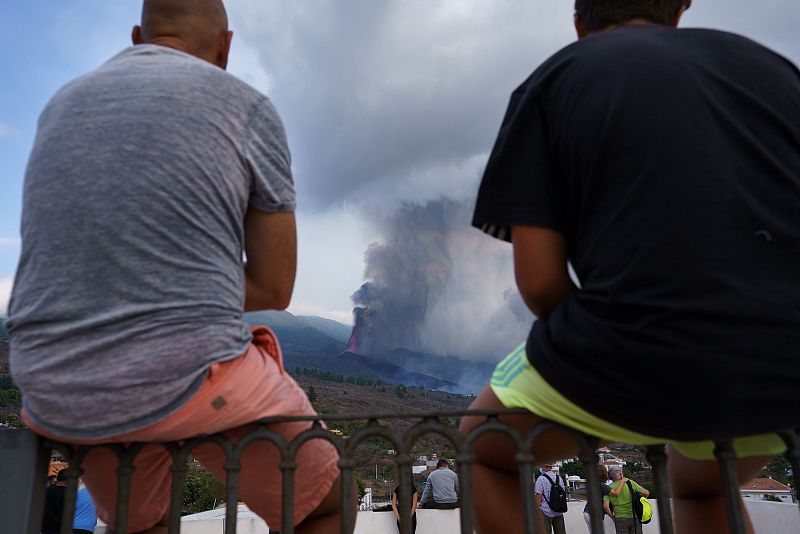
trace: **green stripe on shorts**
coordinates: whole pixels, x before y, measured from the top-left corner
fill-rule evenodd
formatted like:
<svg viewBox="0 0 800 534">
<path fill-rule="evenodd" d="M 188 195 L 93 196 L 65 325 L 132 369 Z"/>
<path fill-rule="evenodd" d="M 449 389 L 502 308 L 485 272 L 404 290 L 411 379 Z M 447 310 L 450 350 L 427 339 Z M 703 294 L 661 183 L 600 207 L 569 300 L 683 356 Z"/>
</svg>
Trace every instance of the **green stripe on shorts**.
<svg viewBox="0 0 800 534">
<path fill-rule="evenodd" d="M 649 436 L 632 431 L 605 421 L 595 416 L 568 400 L 550 385 L 531 365 L 526 355 L 526 343 L 522 343 L 496 366 L 490 382 L 491 389 L 506 408 L 523 408 L 539 416 L 614 443 L 645 445 L 669 443 L 686 457 L 697 460 L 715 460 L 713 452 L 715 444 L 711 441 L 684 442 Z M 734 439 L 734 449 L 739 457 L 766 456 L 774 456 L 784 453 L 787 447 L 781 438 L 775 433 Z"/>
</svg>

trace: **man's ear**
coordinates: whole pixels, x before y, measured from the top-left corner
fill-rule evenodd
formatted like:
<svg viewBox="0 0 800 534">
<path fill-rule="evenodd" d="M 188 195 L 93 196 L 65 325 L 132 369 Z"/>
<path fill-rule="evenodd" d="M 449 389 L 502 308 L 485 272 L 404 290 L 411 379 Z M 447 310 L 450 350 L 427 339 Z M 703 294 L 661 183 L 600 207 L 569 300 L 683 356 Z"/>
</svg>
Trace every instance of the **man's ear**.
<svg viewBox="0 0 800 534">
<path fill-rule="evenodd" d="M 144 44 L 144 40 L 142 36 L 141 28 L 139 25 L 135 25 L 132 30 L 131 38 L 134 45 Z"/>
<path fill-rule="evenodd" d="M 584 23 L 580 17 L 576 11 L 573 16 L 575 29 L 579 39 L 583 39 L 587 36 L 589 32 L 588 32 Z"/>
<path fill-rule="evenodd" d="M 233 35 L 233 31 L 225 31 L 220 34 L 217 49 L 217 56 L 215 62 L 216 65 L 223 69 L 226 69 Z"/>
<path fill-rule="evenodd" d="M 683 15 L 686 11 L 688 9 L 686 6 L 682 6 L 679 10 L 671 26 L 674 27 L 678 27 L 678 26 Z"/>
</svg>

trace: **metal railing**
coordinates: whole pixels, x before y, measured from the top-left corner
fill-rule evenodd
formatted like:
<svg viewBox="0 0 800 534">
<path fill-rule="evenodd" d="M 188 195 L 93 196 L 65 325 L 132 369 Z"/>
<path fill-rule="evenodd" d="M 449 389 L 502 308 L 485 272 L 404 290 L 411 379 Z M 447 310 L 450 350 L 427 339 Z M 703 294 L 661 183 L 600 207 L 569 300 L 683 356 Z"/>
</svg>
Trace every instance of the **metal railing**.
<svg viewBox="0 0 800 534">
<path fill-rule="evenodd" d="M 282 534 L 293 534 L 296 455 L 300 447 L 309 440 L 322 439 L 331 443 L 338 450 L 342 499 L 341 529 L 344 534 L 353 532 L 356 516 L 354 486 L 355 454 L 360 445 L 373 438 L 383 438 L 393 445 L 396 452 L 395 461 L 400 477 L 399 509 L 405 510 L 411 507 L 409 487 L 412 482 L 411 466 L 413 462 L 412 449 L 421 437 L 432 434 L 441 436 L 450 443 L 455 453 L 455 462 L 460 481 L 460 531 L 465 534 L 474 533 L 473 491 L 471 466 L 475 461 L 473 447 L 477 439 L 489 433 L 503 434 L 516 442 L 525 533 L 538 533 L 537 514 L 533 493 L 534 471 L 537 462 L 532 445 L 545 433 L 556 430 L 566 433 L 574 439 L 579 449 L 578 457 L 587 480 L 588 498 L 591 503 L 591 523 L 593 532 L 603 532 L 601 481 L 596 470 L 598 439 L 551 422 L 540 423 L 524 434 L 500 419 L 500 415 L 516 415 L 528 413 L 520 410 L 490 411 L 465 410 L 427 413 L 330 415 L 311 417 L 277 417 L 259 421 L 256 428 L 235 442 L 220 434 L 198 437 L 182 442 L 161 443 L 173 458 L 171 498 L 169 513 L 169 534 L 180 533 L 182 503 L 188 462 L 193 449 L 202 443 L 214 443 L 226 453 L 227 494 L 225 534 L 236 534 L 241 454 L 249 445 L 259 440 L 271 442 L 280 450 L 282 479 Z M 61 533 L 71 533 L 82 461 L 91 450 L 102 446 L 115 452 L 119 459 L 115 533 L 126 534 L 128 525 L 130 486 L 136 456 L 148 443 L 73 446 L 39 439 L 40 457 L 51 450 L 59 450 L 69 464 L 66 474 L 66 490 Z M 735 465 L 736 457 L 731 441 L 716 442 L 715 454 L 720 464 L 728 519 L 731 534 L 745 534 L 745 525 Z M 647 446 L 647 457 L 652 467 L 657 500 L 658 520 L 661 534 L 674 534 L 664 446 Z M 800 487 L 800 429 L 780 433 L 789 448 L 785 456 L 792 466 L 795 488 Z M 312 425 L 289 442 L 268 428 L 271 423 L 307 421 Z M 327 423 L 364 421 L 363 426 L 346 438 L 322 427 L 323 418 Z M 443 422 L 471 415 L 487 417 L 463 437 L 454 425 Z M 411 534 L 411 517 L 401 513 L 400 534 Z M 399 431 L 396 424 L 399 420 L 414 421 L 409 428 Z"/>
</svg>

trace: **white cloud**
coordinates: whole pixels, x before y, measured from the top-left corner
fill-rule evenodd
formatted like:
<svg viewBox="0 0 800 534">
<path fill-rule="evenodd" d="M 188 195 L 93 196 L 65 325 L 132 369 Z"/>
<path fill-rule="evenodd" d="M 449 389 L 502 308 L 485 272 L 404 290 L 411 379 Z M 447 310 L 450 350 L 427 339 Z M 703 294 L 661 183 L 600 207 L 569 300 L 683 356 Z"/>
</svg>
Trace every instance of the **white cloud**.
<svg viewBox="0 0 800 534">
<path fill-rule="evenodd" d="M 6 137 L 11 135 L 13 134 L 15 130 L 10 126 L 9 125 L 4 123 L 0 123 L 0 138 Z"/>
<path fill-rule="evenodd" d="M 9 301 L 13 284 L 13 277 L 10 275 L 0 277 L 0 315 L 7 315 L 8 305 Z"/>
<path fill-rule="evenodd" d="M 18 238 L 10 237 L 6 237 L 0 236 L 0 248 L 10 247 L 11 248 L 18 248 L 22 241 Z"/>
</svg>

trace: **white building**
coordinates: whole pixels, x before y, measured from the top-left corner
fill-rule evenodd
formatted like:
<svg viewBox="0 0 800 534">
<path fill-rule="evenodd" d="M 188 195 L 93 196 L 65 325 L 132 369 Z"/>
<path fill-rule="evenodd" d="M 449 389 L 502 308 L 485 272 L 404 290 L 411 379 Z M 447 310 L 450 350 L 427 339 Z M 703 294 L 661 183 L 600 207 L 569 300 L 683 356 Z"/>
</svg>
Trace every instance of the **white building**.
<svg viewBox="0 0 800 534">
<path fill-rule="evenodd" d="M 361 500 L 359 506 L 359 510 L 365 511 L 371 509 L 373 504 L 372 495 L 372 488 L 367 487 L 369 488 L 365 488 L 365 493 Z"/>
<path fill-rule="evenodd" d="M 782 502 L 792 504 L 794 500 L 789 487 L 771 478 L 757 478 L 747 484 L 740 487 L 740 491 L 744 500 L 763 501 L 767 495 L 779 498 Z"/>
</svg>

